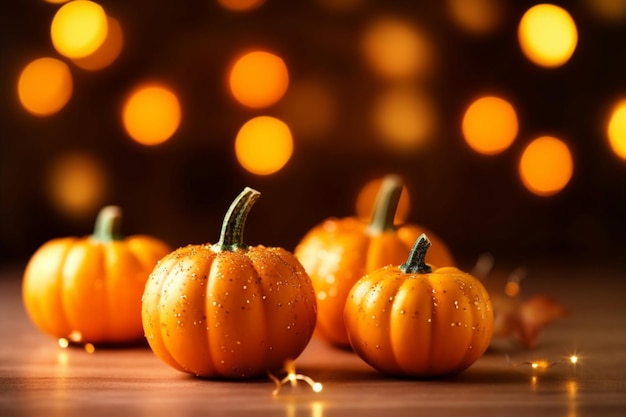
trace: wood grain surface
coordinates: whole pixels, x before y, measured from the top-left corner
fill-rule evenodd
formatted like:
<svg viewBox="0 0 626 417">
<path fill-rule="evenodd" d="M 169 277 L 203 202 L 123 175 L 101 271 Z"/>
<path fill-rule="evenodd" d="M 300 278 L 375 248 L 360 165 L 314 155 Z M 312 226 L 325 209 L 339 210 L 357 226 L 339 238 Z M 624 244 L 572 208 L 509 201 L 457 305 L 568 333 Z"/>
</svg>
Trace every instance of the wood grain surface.
<svg viewBox="0 0 626 417">
<path fill-rule="evenodd" d="M 147 346 L 112 349 L 98 348 L 91 354 L 80 347 L 60 348 L 56 340 L 39 332 L 27 318 L 21 302 L 21 268 L 1 269 L 0 288 L 0 416 L 183 416 L 304 416 L 319 417 L 342 416 L 534 416 L 600 417 L 626 415 L 626 289 L 624 271 L 616 268 L 559 266 L 535 267 L 524 284 L 524 294 L 544 292 L 554 296 L 571 311 L 571 315 L 552 324 L 541 333 L 537 349 L 527 350 L 511 339 L 495 339 L 487 353 L 465 372 L 453 378 L 437 380 L 423 380 L 392 378 L 379 374 L 350 352 L 337 350 L 315 338 L 296 362 L 297 371 L 323 384 L 323 390 L 316 394 L 305 384 L 283 386 L 277 395 L 271 395 L 276 385 L 268 378 L 246 381 L 205 380 L 186 375 L 169 367 L 156 358 Z M 535 370 L 527 362 L 544 359 L 552 365 L 547 369 Z M 566 359 L 575 352 L 581 358 L 575 366 Z"/>
</svg>

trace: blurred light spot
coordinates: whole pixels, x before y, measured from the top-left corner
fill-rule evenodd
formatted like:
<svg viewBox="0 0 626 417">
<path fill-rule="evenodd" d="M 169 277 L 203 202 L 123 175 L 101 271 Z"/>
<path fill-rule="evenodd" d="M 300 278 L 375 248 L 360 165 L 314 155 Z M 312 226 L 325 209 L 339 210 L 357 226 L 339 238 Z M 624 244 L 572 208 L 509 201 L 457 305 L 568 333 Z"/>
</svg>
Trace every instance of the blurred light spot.
<svg viewBox="0 0 626 417">
<path fill-rule="evenodd" d="M 107 35 L 101 46 L 91 54 L 85 57 L 72 59 L 74 63 L 81 68 L 88 70 L 99 70 L 108 66 L 118 58 L 122 50 L 124 41 L 122 28 L 118 20 L 107 15 L 108 27 Z"/>
<path fill-rule="evenodd" d="M 354 11 L 363 6 L 365 0 L 318 0 L 321 6 L 330 11 L 339 13 L 350 12 Z"/>
<path fill-rule="evenodd" d="M 49 182 L 49 190 L 52 201 L 61 211 L 74 216 L 79 216 L 93 213 L 103 202 L 107 189 L 107 177 L 101 163 L 90 154 L 81 152 L 74 152 L 63 155 L 52 162 L 48 176 Z M 75 336 L 71 334 L 68 339 L 74 341 Z"/>
<path fill-rule="evenodd" d="M 377 131 L 388 147 L 394 149 L 402 151 L 420 149 L 430 140 L 436 129 L 436 113 L 431 99 L 422 94 L 410 89 L 395 87 L 387 90 L 376 100 L 374 110 L 374 124 Z"/>
<path fill-rule="evenodd" d="M 626 99 L 619 102 L 614 108 L 610 116 L 607 129 L 608 140 L 611 148 L 615 154 L 621 158 L 626 160 Z"/>
<path fill-rule="evenodd" d="M 573 159 L 570 151 L 567 145 L 559 139 L 548 136 L 544 136 L 536 139 L 529 143 L 523 152 L 520 162 L 519 169 L 520 176 L 523 183 L 527 189 L 535 194 L 542 196 L 550 196 L 555 194 L 562 190 L 569 182 L 573 173 Z"/>
<path fill-rule="evenodd" d="M 51 23 L 51 37 L 54 48 L 62 55 L 71 58 L 80 58 L 85 57 L 95 52 L 102 44 L 107 36 L 108 28 L 107 16 L 103 8 L 96 3 L 86 0 L 77 0 L 65 4 L 58 9 Z"/>
<path fill-rule="evenodd" d="M 540 4 L 530 8 L 523 16 L 518 27 L 518 38 L 523 53 L 535 64 L 546 67 L 559 67 L 568 61 L 574 52 L 578 39 L 576 24 L 568 12 L 559 6 L 548 4 Z"/>
<path fill-rule="evenodd" d="M 381 178 L 377 178 L 366 183 L 359 192 L 356 202 L 356 214 L 358 218 L 367 220 L 371 219 L 374 205 L 383 179 Z M 409 214 L 410 206 L 410 200 L 408 191 L 404 185 L 393 222 L 400 224 L 404 223 Z"/>
<path fill-rule="evenodd" d="M 330 88 L 321 81 L 311 79 L 298 82 L 297 84 L 292 85 L 282 101 L 279 109 L 282 119 L 286 121 L 294 132 L 297 137 L 316 138 L 320 138 L 329 132 L 335 122 L 336 108 L 335 100 Z"/>
<path fill-rule="evenodd" d="M 268 52 L 260 51 L 253 51 L 238 58 L 230 71 L 229 82 L 231 93 L 238 102 L 245 106 L 253 108 L 263 108 L 274 104 L 284 96 L 289 84 L 289 73 L 284 61 L 278 56 Z"/>
<path fill-rule="evenodd" d="M 22 71 L 19 77 L 17 89 L 20 102 L 25 109 L 31 113 L 40 116 L 46 116 L 56 113 L 64 107 L 72 96 L 73 88 L 72 76 L 69 67 L 63 62 L 55 58 L 43 57 L 30 62 Z"/>
<path fill-rule="evenodd" d="M 470 32 L 483 34 L 494 30 L 503 22 L 506 3 L 502 0 L 448 0 L 448 9 L 453 20 L 462 28 Z"/>
<path fill-rule="evenodd" d="M 167 87 L 155 84 L 146 84 L 135 89 L 128 97 L 123 107 L 122 116 L 124 127 L 131 138 L 137 142 L 146 145 L 156 145 L 164 142 L 170 138 L 179 127 L 181 120 L 181 109 L 179 101 L 175 93 Z"/>
<path fill-rule="evenodd" d="M 585 0 L 585 4 L 594 15 L 608 22 L 619 22 L 626 19 L 626 0 Z"/>
<path fill-rule="evenodd" d="M 285 123 L 278 119 L 267 116 L 259 116 L 248 121 L 242 126 L 237 135 L 235 142 L 235 151 L 237 159 L 244 169 L 255 174 L 262 175 L 267 175 L 272 174 L 280 170 L 290 159 L 293 151 L 293 139 L 289 128 Z"/>
<path fill-rule="evenodd" d="M 249 11 L 257 8 L 264 4 L 266 0 L 217 0 L 220 5 L 225 8 L 229 10 L 240 12 Z"/>
<path fill-rule="evenodd" d="M 508 101 L 494 96 L 486 96 L 476 100 L 470 105 L 466 111 L 462 121 L 462 129 L 465 140 L 471 148 L 480 153 L 488 155 L 493 155 L 501 152 L 505 150 L 512 144 L 516 137 L 518 132 L 518 119 L 514 108 Z"/>
<path fill-rule="evenodd" d="M 371 23 L 365 30 L 362 39 L 362 51 L 367 62 L 374 72 L 385 78 L 395 79 L 421 76 L 427 73 L 433 63 L 430 41 L 413 25 L 398 19 L 384 18 Z"/>
<path fill-rule="evenodd" d="M 504 291 L 507 296 L 511 297 L 515 297 L 519 295 L 520 291 L 520 286 L 518 282 L 512 281 L 510 281 L 505 284 Z"/>
</svg>

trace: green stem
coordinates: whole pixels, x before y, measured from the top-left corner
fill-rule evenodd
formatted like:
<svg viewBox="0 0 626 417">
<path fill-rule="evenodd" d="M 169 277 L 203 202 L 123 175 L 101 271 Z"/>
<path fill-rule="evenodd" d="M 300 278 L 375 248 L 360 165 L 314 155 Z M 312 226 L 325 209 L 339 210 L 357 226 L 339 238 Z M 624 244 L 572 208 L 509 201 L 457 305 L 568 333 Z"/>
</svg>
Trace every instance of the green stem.
<svg viewBox="0 0 626 417">
<path fill-rule="evenodd" d="M 121 229 L 121 225 L 122 211 L 120 207 L 116 206 L 104 206 L 99 212 L 97 216 L 94 228 L 93 238 L 99 241 L 106 242 L 115 240 L 119 240 L 122 238 Z"/>
<path fill-rule="evenodd" d="M 432 268 L 424 262 L 428 248 L 432 245 L 426 234 L 422 233 L 415 242 L 409 254 L 407 261 L 400 266 L 400 270 L 405 273 L 414 273 L 423 274 L 432 272 Z"/>
<path fill-rule="evenodd" d="M 396 230 L 394 223 L 395 216 L 403 187 L 402 181 L 400 177 L 396 175 L 386 175 L 383 180 L 377 195 L 372 217 L 371 221 L 368 227 L 369 234 L 378 234 L 387 231 L 392 231 Z"/>
<path fill-rule="evenodd" d="M 234 200 L 228 210 L 223 221 L 220 238 L 216 246 L 218 251 L 234 251 L 238 249 L 244 249 L 248 246 L 243 243 L 243 231 L 247 217 L 254 203 L 261 194 L 252 188 L 246 187 Z"/>
</svg>

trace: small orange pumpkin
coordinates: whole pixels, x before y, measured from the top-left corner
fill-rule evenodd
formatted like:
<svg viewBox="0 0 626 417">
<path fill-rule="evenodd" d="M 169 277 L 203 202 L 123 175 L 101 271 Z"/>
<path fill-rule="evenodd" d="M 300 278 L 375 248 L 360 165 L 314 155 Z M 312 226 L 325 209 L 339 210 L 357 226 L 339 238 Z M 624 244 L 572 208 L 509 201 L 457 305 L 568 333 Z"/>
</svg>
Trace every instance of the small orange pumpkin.
<svg viewBox="0 0 626 417">
<path fill-rule="evenodd" d="M 316 301 L 310 278 L 293 254 L 282 248 L 259 246 L 249 247 L 242 242 L 244 224 L 251 207 L 260 194 L 255 190 L 246 187 L 230 206 L 223 223 L 219 242 L 215 244 L 191 245 L 177 249 L 162 259 L 154 269 L 146 286 L 143 301 L 143 323 L 147 339 L 154 353 L 163 361 L 178 370 L 202 377 L 247 378 L 261 375 L 282 368 L 286 360 L 296 358 L 306 347 L 312 335 L 316 320 Z"/>
<path fill-rule="evenodd" d="M 369 223 L 353 217 L 328 219 L 316 226 L 307 233 L 296 247 L 295 254 L 311 277 L 316 292 L 318 305 L 318 316 L 317 333 L 330 343 L 339 347 L 349 348 L 349 343 L 343 322 L 343 310 L 350 289 L 362 276 L 383 266 L 403 262 L 416 239 L 421 233 L 429 233 L 437 246 L 429 255 L 429 262 L 441 265 L 453 265 L 454 261 L 451 254 L 443 242 L 426 228 L 412 224 L 394 225 L 394 217 L 403 187 L 401 179 L 394 175 L 389 175 L 384 178 L 376 200 L 372 218 Z"/>
<path fill-rule="evenodd" d="M 406 263 L 399 266 L 385 266 L 361 278 L 351 290 L 345 306 L 344 320 L 352 348 L 366 362 L 383 373 L 419 377 L 441 376 L 460 372 L 470 366 L 485 352 L 491 340 L 494 327 L 494 315 L 489 295 L 478 279 L 453 267 L 444 267 L 433 270 L 425 262 L 425 255 L 431 244 L 425 234 L 417 239 Z"/>
<path fill-rule="evenodd" d="M 120 237 L 121 208 L 114 206 L 107 206 L 100 211 L 96 220 L 94 233 L 90 236 L 57 238 L 47 242 L 35 252 L 28 263 L 24 273 L 22 290 L 24 306 L 31 319 L 43 332 L 59 338 L 68 338 L 71 342 L 110 344 L 135 342 L 144 339 L 141 318 L 141 297 L 148 277 L 157 261 L 171 250 L 169 246 L 156 238 L 144 235 L 131 236 L 124 239 Z"/>
</svg>

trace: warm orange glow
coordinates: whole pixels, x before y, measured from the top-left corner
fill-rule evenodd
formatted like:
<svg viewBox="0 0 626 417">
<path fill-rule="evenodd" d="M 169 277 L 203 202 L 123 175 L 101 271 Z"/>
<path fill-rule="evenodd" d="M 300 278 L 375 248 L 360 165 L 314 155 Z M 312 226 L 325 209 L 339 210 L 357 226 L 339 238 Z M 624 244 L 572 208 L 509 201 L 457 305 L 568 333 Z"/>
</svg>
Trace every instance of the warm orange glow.
<svg viewBox="0 0 626 417">
<path fill-rule="evenodd" d="M 585 4 L 590 10 L 593 13 L 600 18 L 610 23 L 623 21 L 626 17 L 626 0 L 585 0 Z"/>
<path fill-rule="evenodd" d="M 65 3 L 70 0 L 44 0 L 45 2 L 53 4 L 60 4 Z"/>
<path fill-rule="evenodd" d="M 29 63 L 22 71 L 19 77 L 17 87 L 19 100 L 23 107 L 32 114 L 39 116 L 46 116 L 56 113 L 64 107 L 72 96 L 73 86 L 72 76 L 68 66 L 63 62 L 55 58 L 44 57 L 35 60 Z"/>
<path fill-rule="evenodd" d="M 374 72 L 383 77 L 393 79 L 423 76 L 429 70 L 433 63 L 430 41 L 413 25 L 397 19 L 380 19 L 369 25 L 364 32 L 362 40 L 362 51 L 367 62 Z"/>
<path fill-rule="evenodd" d="M 518 282 L 514 281 L 508 281 L 505 285 L 504 290 L 505 294 L 510 297 L 515 297 L 519 295 L 520 291 L 520 286 Z"/>
<path fill-rule="evenodd" d="M 309 79 L 309 80 L 300 81 L 296 84 L 292 85 L 280 104 L 279 111 L 281 118 L 287 122 L 297 137 L 310 138 L 318 139 L 324 137 L 330 130 L 335 122 L 336 108 L 335 98 L 330 87 L 320 80 Z"/>
<path fill-rule="evenodd" d="M 244 169 L 255 174 L 262 175 L 267 175 L 272 174 L 280 170 L 290 159 L 293 151 L 293 141 L 291 133 L 288 126 L 283 122 L 278 119 L 267 116 L 260 116 L 250 120 L 242 126 L 237 135 L 235 142 L 235 151 L 237 159 Z"/>
<path fill-rule="evenodd" d="M 49 181 L 49 191 L 52 202 L 63 212 L 76 216 L 91 214 L 102 204 L 107 190 L 107 179 L 104 169 L 99 161 L 90 154 L 79 152 L 74 152 L 65 155 L 55 160 L 50 168 L 48 177 Z"/>
<path fill-rule="evenodd" d="M 230 72 L 229 81 L 230 90 L 235 99 L 244 106 L 255 108 L 263 108 L 274 104 L 284 96 L 289 84 L 289 77 L 288 70 L 283 59 L 272 53 L 261 51 L 255 51 L 246 54 L 237 59 Z"/>
<path fill-rule="evenodd" d="M 220 5 L 225 8 L 229 10 L 240 12 L 249 11 L 257 8 L 264 4 L 266 0 L 217 0 Z"/>
<path fill-rule="evenodd" d="M 573 173 L 573 159 L 570 151 L 567 145 L 559 139 L 548 136 L 543 136 L 532 141 L 524 150 L 519 165 L 519 173 L 522 181 L 526 188 L 535 194 L 542 196 L 550 196 L 559 192 L 567 185 L 571 178 Z"/>
<path fill-rule="evenodd" d="M 114 61 L 115 61 L 122 51 L 124 41 L 122 28 L 118 20 L 109 16 L 107 17 L 108 25 L 108 30 L 106 39 L 99 48 L 90 55 L 83 58 L 72 59 L 74 63 L 81 68 L 88 70 L 98 70 L 107 67 Z"/>
<path fill-rule="evenodd" d="M 539 4 L 531 8 L 523 15 L 518 28 L 518 37 L 522 51 L 535 64 L 546 67 L 557 67 L 562 65 L 570 59 L 577 45 L 578 37 L 576 25 L 569 13 L 561 7 L 550 4 Z"/>
<path fill-rule="evenodd" d="M 499 153 L 507 149 L 514 141 L 518 133 L 518 119 L 514 108 L 508 101 L 494 96 L 487 96 L 478 99 L 471 104 L 466 111 L 462 121 L 462 129 L 464 137 L 469 146 L 476 151 L 483 154 L 491 155 Z"/>
<path fill-rule="evenodd" d="M 486 33 L 492 31 L 502 23 L 506 0 L 448 0 L 448 8 L 452 18 L 458 25 L 469 32 L 478 33 Z"/>
<path fill-rule="evenodd" d="M 144 145 L 157 145 L 169 139 L 179 127 L 181 119 L 181 108 L 176 94 L 170 89 L 164 86 L 155 84 L 146 84 L 134 90 L 127 98 L 122 111 L 123 124 L 127 132 L 132 139 Z"/>
<path fill-rule="evenodd" d="M 610 116 L 607 129 L 607 133 L 609 144 L 614 153 L 621 158 L 626 160 L 626 99 L 618 103 L 614 108 Z"/>
<path fill-rule="evenodd" d="M 383 93 L 375 103 L 373 122 L 378 133 L 389 148 L 401 151 L 421 149 L 432 137 L 436 128 L 436 113 L 431 99 L 423 94 L 407 88 L 392 88 Z"/>
<path fill-rule="evenodd" d="M 96 3 L 88 0 L 75 0 L 65 4 L 58 9 L 52 21 L 50 32 L 52 41 L 54 47 L 60 54 L 70 58 L 82 58 L 92 54 L 99 48 L 107 37 L 108 27 L 107 17 L 103 8 Z"/>
<path fill-rule="evenodd" d="M 366 183 L 361 189 L 357 197 L 355 210 L 357 217 L 367 220 L 371 219 L 373 209 L 378 192 L 382 183 L 383 178 L 377 178 Z M 400 198 L 394 220 L 395 224 L 400 224 L 404 223 L 409 214 L 410 206 L 410 197 L 407 189 L 403 186 Z"/>
</svg>

